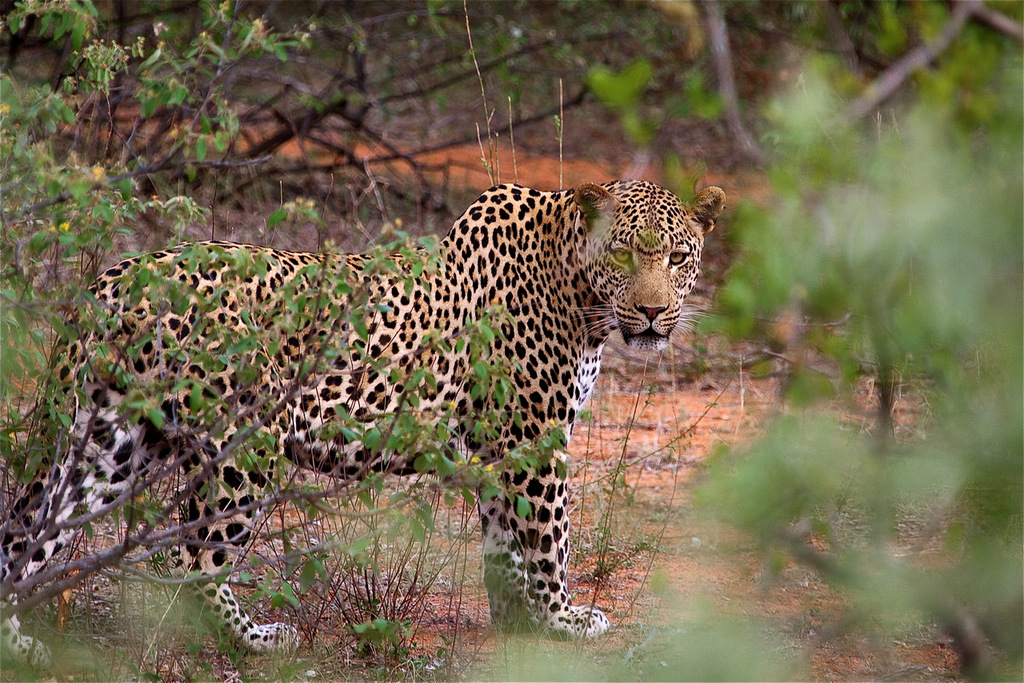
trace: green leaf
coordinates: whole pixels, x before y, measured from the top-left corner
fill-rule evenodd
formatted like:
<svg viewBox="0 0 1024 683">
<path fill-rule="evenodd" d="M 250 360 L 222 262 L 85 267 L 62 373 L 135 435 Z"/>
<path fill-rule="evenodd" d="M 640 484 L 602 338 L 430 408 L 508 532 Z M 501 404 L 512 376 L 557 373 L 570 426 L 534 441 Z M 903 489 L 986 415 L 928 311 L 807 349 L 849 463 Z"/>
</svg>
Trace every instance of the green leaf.
<svg viewBox="0 0 1024 683">
<path fill-rule="evenodd" d="M 222 153 L 226 150 L 230 140 L 229 134 L 223 130 L 219 130 L 214 135 L 214 147 L 218 152 Z"/>
<path fill-rule="evenodd" d="M 346 549 L 347 554 L 352 557 L 356 557 L 364 554 L 371 546 L 373 542 L 371 538 L 362 538 L 351 543 Z"/>
<path fill-rule="evenodd" d="M 158 429 L 162 428 L 165 422 L 165 416 L 162 410 L 158 407 L 152 407 L 145 410 L 147 419 Z"/>
<path fill-rule="evenodd" d="M 622 110 L 637 106 L 646 87 L 653 75 L 653 66 L 645 59 L 641 58 L 635 61 L 617 74 L 602 66 L 591 69 L 587 77 L 589 87 L 602 102 L 611 109 Z"/>
<path fill-rule="evenodd" d="M 374 450 L 379 444 L 381 440 L 381 432 L 377 428 L 373 428 L 364 433 L 363 442 L 365 447 L 370 450 Z"/>
<path fill-rule="evenodd" d="M 88 24 L 84 21 L 74 21 L 72 26 L 71 33 L 72 44 L 75 50 L 81 49 L 82 43 L 88 28 Z"/>
<path fill-rule="evenodd" d="M 287 215 L 286 211 L 282 208 L 279 208 L 270 215 L 267 220 L 267 227 L 272 228 L 281 222 Z"/>
<path fill-rule="evenodd" d="M 317 566 L 318 563 L 315 559 L 311 558 L 304 563 L 300 572 L 299 582 L 300 592 L 307 593 L 319 574 Z"/>
<path fill-rule="evenodd" d="M 189 407 L 192 412 L 197 412 L 200 410 L 202 403 L 202 390 L 198 382 L 193 382 L 190 388 L 189 395 Z"/>
<path fill-rule="evenodd" d="M 168 99 L 169 103 L 175 105 L 179 105 L 184 101 L 188 94 L 188 90 L 184 85 L 179 85 L 170 92 Z"/>
<path fill-rule="evenodd" d="M 411 519 L 409 522 L 410 533 L 418 543 L 423 543 L 426 535 L 424 527 L 416 519 Z"/>
<path fill-rule="evenodd" d="M 516 496 L 516 515 L 521 519 L 527 519 L 530 515 L 532 511 L 532 506 L 529 500 L 522 496 Z"/>
</svg>

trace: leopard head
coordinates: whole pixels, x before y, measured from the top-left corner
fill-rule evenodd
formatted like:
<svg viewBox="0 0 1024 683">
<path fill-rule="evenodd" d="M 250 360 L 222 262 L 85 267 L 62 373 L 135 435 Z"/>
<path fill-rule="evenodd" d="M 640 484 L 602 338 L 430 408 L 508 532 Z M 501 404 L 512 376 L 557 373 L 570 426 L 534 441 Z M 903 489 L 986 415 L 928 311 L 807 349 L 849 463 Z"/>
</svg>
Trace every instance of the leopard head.
<svg viewBox="0 0 1024 683">
<path fill-rule="evenodd" d="M 718 187 L 707 187 L 685 205 L 670 192 L 649 182 L 618 182 L 604 185 L 584 184 L 577 188 L 573 198 L 587 234 L 587 245 L 583 256 L 584 270 L 598 303 L 585 312 L 588 332 L 600 335 L 618 329 L 629 348 L 660 351 L 667 346 L 670 333 L 685 321 L 683 302 L 697 280 L 704 238 L 713 228 L 724 207 L 726 193 Z"/>
</svg>

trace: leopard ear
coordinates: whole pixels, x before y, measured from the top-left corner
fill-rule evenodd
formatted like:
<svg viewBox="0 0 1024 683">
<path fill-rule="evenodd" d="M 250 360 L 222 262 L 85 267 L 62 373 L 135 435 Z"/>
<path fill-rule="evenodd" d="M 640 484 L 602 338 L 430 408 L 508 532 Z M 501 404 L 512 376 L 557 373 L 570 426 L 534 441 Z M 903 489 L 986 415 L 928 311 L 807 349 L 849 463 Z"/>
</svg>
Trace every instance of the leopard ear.
<svg viewBox="0 0 1024 683">
<path fill-rule="evenodd" d="M 574 201 L 581 210 L 589 231 L 591 231 L 601 223 L 599 219 L 603 216 L 607 220 L 618 204 L 618 200 L 602 186 L 592 183 L 585 183 L 576 188 L 574 196 Z"/>
<path fill-rule="evenodd" d="M 725 207 L 726 194 L 722 189 L 716 186 L 710 186 L 698 193 L 687 207 L 699 224 L 705 236 L 715 228 L 715 222 L 721 214 Z"/>
</svg>

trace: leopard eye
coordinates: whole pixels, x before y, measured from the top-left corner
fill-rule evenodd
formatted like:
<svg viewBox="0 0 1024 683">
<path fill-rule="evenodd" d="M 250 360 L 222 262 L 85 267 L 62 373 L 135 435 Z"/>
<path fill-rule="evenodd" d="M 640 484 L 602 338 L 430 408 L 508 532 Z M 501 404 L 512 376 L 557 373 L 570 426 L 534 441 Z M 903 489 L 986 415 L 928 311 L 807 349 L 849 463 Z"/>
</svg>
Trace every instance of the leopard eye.
<svg viewBox="0 0 1024 683">
<path fill-rule="evenodd" d="M 626 270 L 632 268 L 633 264 L 633 254 L 631 250 L 624 248 L 615 248 L 610 251 L 610 258 L 615 265 Z"/>
<path fill-rule="evenodd" d="M 678 266 L 685 262 L 690 255 L 690 251 L 675 251 L 670 254 L 669 259 L 670 265 L 674 266 Z"/>
</svg>

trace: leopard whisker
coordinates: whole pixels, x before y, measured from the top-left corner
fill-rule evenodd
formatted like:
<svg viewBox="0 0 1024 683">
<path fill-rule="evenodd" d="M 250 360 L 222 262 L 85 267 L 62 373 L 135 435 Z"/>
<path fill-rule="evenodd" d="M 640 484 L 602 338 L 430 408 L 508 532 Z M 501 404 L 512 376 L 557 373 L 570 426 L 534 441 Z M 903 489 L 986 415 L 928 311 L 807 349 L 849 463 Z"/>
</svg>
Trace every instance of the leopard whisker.
<svg viewBox="0 0 1024 683">
<path fill-rule="evenodd" d="M 584 334 L 587 336 L 603 336 L 608 334 L 616 328 L 618 324 L 618 320 L 614 312 L 613 306 L 609 304 L 599 304 L 583 309 L 576 309 L 583 321 Z"/>
<path fill-rule="evenodd" d="M 591 335 L 610 332 L 617 324 L 617 318 L 615 315 L 613 306 L 610 304 L 597 304 L 586 308 L 581 308 L 577 307 L 576 310 L 582 320 L 585 333 Z"/>
<path fill-rule="evenodd" d="M 614 311 L 614 306 L 609 303 L 602 303 L 588 306 L 584 308 L 582 307 L 575 307 L 575 311 L 584 316 L 591 316 L 595 314 L 609 313 Z"/>
<path fill-rule="evenodd" d="M 680 307 L 680 313 L 676 323 L 673 329 L 689 333 L 694 333 L 699 322 L 711 315 L 705 310 L 699 306 L 691 304 L 682 304 Z"/>
</svg>

